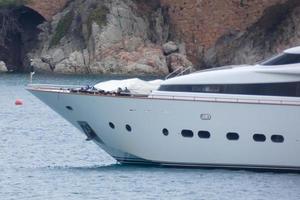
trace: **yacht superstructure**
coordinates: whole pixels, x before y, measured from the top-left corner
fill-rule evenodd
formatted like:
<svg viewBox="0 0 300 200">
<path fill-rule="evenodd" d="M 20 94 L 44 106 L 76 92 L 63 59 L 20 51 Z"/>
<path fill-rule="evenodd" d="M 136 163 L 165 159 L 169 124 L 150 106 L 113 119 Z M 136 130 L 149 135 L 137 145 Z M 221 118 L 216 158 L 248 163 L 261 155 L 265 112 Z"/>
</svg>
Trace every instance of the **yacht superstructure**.
<svg viewBox="0 0 300 200">
<path fill-rule="evenodd" d="M 300 96 L 300 46 L 285 51 L 281 54 L 260 64 L 254 65 L 231 66 L 202 71 L 166 80 L 161 83 L 159 88 L 149 94 L 131 94 L 127 92 L 109 92 L 97 89 L 79 89 L 61 86 L 31 85 L 27 89 L 75 126 L 113 157 L 121 163 L 151 164 L 174 166 L 245 168 L 299 170 L 300 166 Z"/>
</svg>

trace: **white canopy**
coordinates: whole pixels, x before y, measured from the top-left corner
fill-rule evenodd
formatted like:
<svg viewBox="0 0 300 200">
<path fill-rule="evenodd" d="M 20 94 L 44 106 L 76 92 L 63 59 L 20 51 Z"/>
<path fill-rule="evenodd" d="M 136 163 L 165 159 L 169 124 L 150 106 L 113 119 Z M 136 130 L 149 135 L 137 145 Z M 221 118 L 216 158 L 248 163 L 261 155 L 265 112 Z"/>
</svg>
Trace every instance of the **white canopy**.
<svg viewBox="0 0 300 200">
<path fill-rule="evenodd" d="M 104 82 L 99 83 L 94 86 L 96 89 L 101 90 L 112 92 L 116 92 L 120 89 L 124 90 L 128 89 L 132 94 L 150 94 L 152 90 L 157 90 L 160 85 L 162 81 L 162 80 L 147 81 L 143 81 L 143 80 L 136 78 L 132 78 L 134 79 L 118 80 L 112 80 Z"/>
</svg>

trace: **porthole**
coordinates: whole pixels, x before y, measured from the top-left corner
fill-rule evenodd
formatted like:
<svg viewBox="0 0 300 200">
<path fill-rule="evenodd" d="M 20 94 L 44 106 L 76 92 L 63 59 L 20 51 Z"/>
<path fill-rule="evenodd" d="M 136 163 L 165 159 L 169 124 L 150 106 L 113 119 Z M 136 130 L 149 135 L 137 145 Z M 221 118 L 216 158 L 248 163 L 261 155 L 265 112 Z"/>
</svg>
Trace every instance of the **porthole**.
<svg viewBox="0 0 300 200">
<path fill-rule="evenodd" d="M 210 132 L 206 131 L 199 131 L 198 134 L 199 138 L 207 139 L 210 138 Z"/>
<path fill-rule="evenodd" d="M 169 134 L 169 133 L 168 129 L 164 128 L 162 131 L 163 135 L 168 136 Z"/>
<path fill-rule="evenodd" d="M 281 135 L 273 135 L 272 134 L 271 139 L 274 143 L 283 143 L 284 141 L 284 137 Z"/>
<path fill-rule="evenodd" d="M 239 138 L 239 134 L 234 132 L 229 132 L 229 134 L 228 132 L 226 136 L 228 140 L 238 140 Z"/>
<path fill-rule="evenodd" d="M 126 126 L 125 126 L 127 131 L 129 132 L 133 131 L 132 130 L 131 126 L 127 124 Z"/>
<path fill-rule="evenodd" d="M 266 140 L 266 136 L 263 134 L 254 134 L 253 136 L 253 140 L 257 142 L 265 142 Z"/>
<path fill-rule="evenodd" d="M 194 135 L 193 131 L 189 130 L 183 130 L 182 129 L 181 134 L 183 137 L 187 137 L 190 138 L 194 136 Z"/>
<path fill-rule="evenodd" d="M 70 106 L 66 106 L 66 110 L 67 109 L 71 111 L 74 109 Z"/>
<path fill-rule="evenodd" d="M 109 122 L 109 125 L 111 129 L 115 129 L 115 125 L 111 122 Z"/>
</svg>

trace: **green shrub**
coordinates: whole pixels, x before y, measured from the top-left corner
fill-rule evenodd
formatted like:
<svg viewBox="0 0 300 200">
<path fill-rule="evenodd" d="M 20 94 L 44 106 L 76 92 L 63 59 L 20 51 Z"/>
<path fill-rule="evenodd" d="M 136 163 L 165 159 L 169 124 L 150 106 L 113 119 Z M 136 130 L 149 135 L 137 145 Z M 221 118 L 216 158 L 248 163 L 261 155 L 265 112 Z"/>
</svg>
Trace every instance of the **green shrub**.
<svg viewBox="0 0 300 200">
<path fill-rule="evenodd" d="M 30 2 L 30 0 L 0 0 L 0 7 L 11 6 L 18 6 L 26 4 Z"/>
<path fill-rule="evenodd" d="M 107 14 L 109 13 L 109 9 L 107 7 L 103 6 L 100 7 L 95 9 L 90 13 L 90 14 L 88 18 L 87 23 L 89 34 L 90 35 L 92 31 L 92 23 L 95 22 L 101 27 L 107 24 Z"/>
<path fill-rule="evenodd" d="M 60 21 L 59 21 L 55 30 L 55 32 L 50 42 L 50 47 L 57 45 L 61 40 L 67 33 L 69 30 L 72 23 L 74 17 L 74 13 L 71 11 L 66 14 L 66 15 L 62 17 Z"/>
</svg>

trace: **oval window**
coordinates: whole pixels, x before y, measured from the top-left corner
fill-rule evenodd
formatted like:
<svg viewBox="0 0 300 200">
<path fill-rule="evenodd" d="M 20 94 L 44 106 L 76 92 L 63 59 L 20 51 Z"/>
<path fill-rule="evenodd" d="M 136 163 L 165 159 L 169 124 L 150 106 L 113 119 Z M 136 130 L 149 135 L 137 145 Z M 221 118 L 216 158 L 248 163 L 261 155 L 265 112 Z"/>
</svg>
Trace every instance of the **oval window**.
<svg viewBox="0 0 300 200">
<path fill-rule="evenodd" d="M 129 132 L 133 131 L 132 130 L 131 126 L 127 124 L 126 126 L 126 130 Z"/>
<path fill-rule="evenodd" d="M 70 106 L 66 106 L 66 110 L 67 109 L 71 111 L 74 109 Z"/>
<path fill-rule="evenodd" d="M 185 137 L 189 137 L 190 138 L 194 136 L 194 135 L 193 131 L 189 130 L 182 130 L 181 133 L 182 136 Z"/>
<path fill-rule="evenodd" d="M 168 129 L 164 128 L 162 131 L 163 135 L 168 136 L 169 132 Z"/>
<path fill-rule="evenodd" d="M 210 138 L 210 132 L 206 131 L 199 131 L 198 134 L 199 138 L 207 139 Z"/>
<path fill-rule="evenodd" d="M 284 141 L 284 137 L 281 135 L 273 135 L 272 134 L 271 139 L 274 143 L 283 143 Z"/>
<path fill-rule="evenodd" d="M 265 142 L 266 140 L 266 136 L 263 134 L 254 134 L 253 137 L 254 141 L 259 142 Z"/>
<path fill-rule="evenodd" d="M 115 125 L 111 122 L 109 122 L 109 125 L 111 129 L 115 129 Z"/>
<path fill-rule="evenodd" d="M 234 132 L 231 132 L 227 133 L 227 139 L 230 140 L 238 140 L 239 138 L 239 134 Z"/>
</svg>

